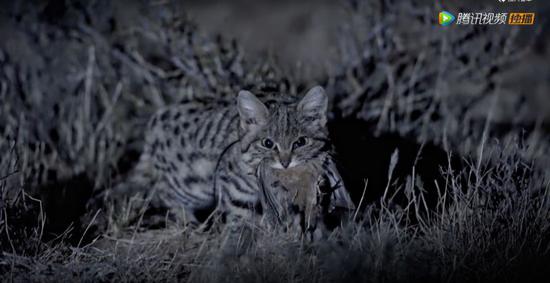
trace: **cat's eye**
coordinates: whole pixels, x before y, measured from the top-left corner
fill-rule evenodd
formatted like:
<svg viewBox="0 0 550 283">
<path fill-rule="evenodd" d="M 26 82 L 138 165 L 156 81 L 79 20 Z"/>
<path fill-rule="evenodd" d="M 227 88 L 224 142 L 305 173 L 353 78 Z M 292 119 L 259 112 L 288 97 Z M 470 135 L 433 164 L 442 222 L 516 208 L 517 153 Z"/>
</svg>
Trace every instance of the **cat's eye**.
<svg viewBox="0 0 550 283">
<path fill-rule="evenodd" d="M 305 137 L 299 137 L 293 144 L 293 149 L 295 149 L 303 146 L 306 145 L 307 141 L 307 138 Z"/>
<path fill-rule="evenodd" d="M 272 149 L 274 147 L 274 143 L 271 139 L 267 138 L 265 139 L 263 139 L 261 143 L 263 147 L 264 147 L 268 149 Z"/>
</svg>

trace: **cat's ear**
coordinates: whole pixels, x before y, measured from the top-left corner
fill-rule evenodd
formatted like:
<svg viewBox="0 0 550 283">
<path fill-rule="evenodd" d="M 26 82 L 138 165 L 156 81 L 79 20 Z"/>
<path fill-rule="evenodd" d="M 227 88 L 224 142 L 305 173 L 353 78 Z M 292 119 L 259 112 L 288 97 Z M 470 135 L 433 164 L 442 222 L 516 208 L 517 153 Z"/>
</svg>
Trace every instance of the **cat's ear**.
<svg viewBox="0 0 550 283">
<path fill-rule="evenodd" d="M 326 126 L 327 118 L 328 98 L 324 90 L 321 86 L 315 86 L 308 91 L 298 104 L 297 109 L 302 116 L 308 120 L 318 122 L 321 127 Z"/>
<path fill-rule="evenodd" d="M 266 106 L 254 95 L 250 91 L 243 90 L 238 93 L 237 104 L 238 111 L 240 118 L 240 125 L 243 130 L 250 130 L 267 124 L 269 112 Z"/>
</svg>

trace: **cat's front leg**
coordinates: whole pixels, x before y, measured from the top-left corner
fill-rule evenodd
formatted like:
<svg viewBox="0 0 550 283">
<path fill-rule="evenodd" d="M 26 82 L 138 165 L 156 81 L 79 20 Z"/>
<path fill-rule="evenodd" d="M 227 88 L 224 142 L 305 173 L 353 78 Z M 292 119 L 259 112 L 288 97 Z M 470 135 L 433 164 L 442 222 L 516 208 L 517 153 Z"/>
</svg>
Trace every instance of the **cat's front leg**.
<svg viewBox="0 0 550 283">
<path fill-rule="evenodd" d="M 255 240 L 255 235 L 260 224 L 261 219 L 260 214 L 260 209 L 261 205 L 255 197 L 249 198 L 237 199 L 234 194 L 232 194 L 234 188 L 225 187 L 223 190 L 220 201 L 221 208 L 225 215 L 226 223 L 224 227 L 222 249 L 225 255 L 236 256 L 240 256 L 245 253 L 253 244 Z"/>
<path fill-rule="evenodd" d="M 347 190 L 344 185 L 343 179 L 337 169 L 335 162 L 330 158 L 325 161 L 323 165 L 323 173 L 317 185 L 321 192 L 322 193 L 328 193 L 329 198 L 330 212 L 338 208 L 351 211 L 355 210 L 355 205 L 352 200 Z"/>
<path fill-rule="evenodd" d="M 244 215 L 234 211 L 227 215 L 227 222 L 225 227 L 225 231 L 223 249 L 225 254 L 228 255 L 240 256 L 248 251 L 253 244 L 254 240 L 254 234 L 255 226 L 251 222 L 254 217 L 251 212 Z"/>
</svg>

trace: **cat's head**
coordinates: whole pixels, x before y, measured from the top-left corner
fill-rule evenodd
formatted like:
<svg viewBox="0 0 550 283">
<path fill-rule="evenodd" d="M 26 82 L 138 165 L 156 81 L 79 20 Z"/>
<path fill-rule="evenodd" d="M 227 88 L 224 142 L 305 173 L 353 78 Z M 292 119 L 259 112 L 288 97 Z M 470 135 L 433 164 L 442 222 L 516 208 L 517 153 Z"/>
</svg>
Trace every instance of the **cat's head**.
<svg viewBox="0 0 550 283">
<path fill-rule="evenodd" d="M 277 102 L 264 104 L 254 95 L 248 91 L 239 92 L 237 105 L 240 119 L 240 132 L 242 156 L 244 162 L 252 165 L 264 161 L 266 165 L 279 169 L 291 168 L 325 156 L 331 147 L 328 138 L 328 131 L 326 127 L 327 117 L 327 109 L 328 99 L 323 87 L 317 86 L 309 90 L 299 101 L 292 103 Z"/>
</svg>

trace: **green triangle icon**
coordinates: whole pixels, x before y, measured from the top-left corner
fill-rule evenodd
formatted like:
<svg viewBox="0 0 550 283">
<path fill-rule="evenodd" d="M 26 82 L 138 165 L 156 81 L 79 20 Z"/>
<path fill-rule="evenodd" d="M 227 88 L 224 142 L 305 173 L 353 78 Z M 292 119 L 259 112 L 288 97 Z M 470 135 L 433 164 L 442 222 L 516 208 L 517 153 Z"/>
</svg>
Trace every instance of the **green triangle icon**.
<svg viewBox="0 0 550 283">
<path fill-rule="evenodd" d="M 447 26 L 453 23 L 455 19 L 455 16 L 449 12 L 443 11 L 439 13 L 439 24 L 443 26 Z"/>
</svg>

